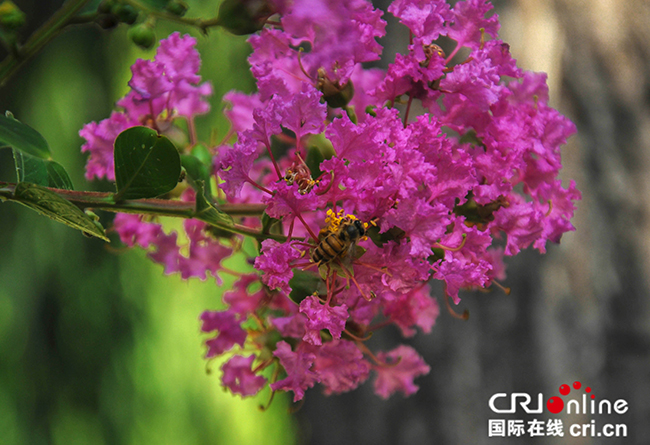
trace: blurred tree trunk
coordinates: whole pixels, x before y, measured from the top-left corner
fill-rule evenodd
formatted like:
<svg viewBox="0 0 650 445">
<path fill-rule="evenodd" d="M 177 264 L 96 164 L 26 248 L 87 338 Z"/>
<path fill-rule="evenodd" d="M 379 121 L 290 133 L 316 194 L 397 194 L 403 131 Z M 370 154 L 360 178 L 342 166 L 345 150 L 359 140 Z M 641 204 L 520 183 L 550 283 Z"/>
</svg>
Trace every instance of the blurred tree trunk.
<svg viewBox="0 0 650 445">
<path fill-rule="evenodd" d="M 498 392 L 544 393 L 545 399 L 559 394 L 558 386 L 579 381 L 592 388 L 597 400 L 627 399 L 630 410 L 624 415 L 564 417 L 565 437 L 505 439 L 505 443 L 650 444 L 650 284 L 650 167 L 650 3 L 645 0 L 557 0 L 550 2 L 523 0 L 494 2 L 502 20 L 501 38 L 511 44 L 512 52 L 523 68 L 549 73 L 551 104 L 576 122 L 578 132 L 563 149 L 563 178 L 576 180 L 583 197 L 573 222 L 577 230 L 564 236 L 561 245 L 549 245 L 546 256 L 529 250 L 510 260 L 506 285 L 512 288 L 512 295 L 465 293 L 459 309 L 469 308 L 471 318 L 466 322 L 455 320 L 443 310 L 431 335 L 419 333 L 411 342 L 431 366 L 431 374 L 416 381 L 421 391 L 406 400 L 397 394 L 385 403 L 373 394 L 370 382 L 351 394 L 328 398 L 311 391 L 299 415 L 305 429 L 304 443 L 371 444 L 428 444 L 503 443 L 487 435 L 488 418 L 531 418 L 493 414 L 488 407 L 489 397 Z M 572 423 L 589 423 L 594 418 L 598 424 L 627 424 L 628 438 L 572 438 L 567 428 Z M 371 349 L 389 349 L 401 341 L 396 332 L 386 332 L 372 339 Z"/>
</svg>

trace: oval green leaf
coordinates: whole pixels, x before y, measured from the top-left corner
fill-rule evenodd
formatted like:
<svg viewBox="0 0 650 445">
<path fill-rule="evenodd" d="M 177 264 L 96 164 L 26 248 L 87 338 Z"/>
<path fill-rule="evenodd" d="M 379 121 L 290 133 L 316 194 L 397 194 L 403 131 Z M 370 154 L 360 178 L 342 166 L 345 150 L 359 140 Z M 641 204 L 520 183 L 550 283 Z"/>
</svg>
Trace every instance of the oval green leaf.
<svg viewBox="0 0 650 445">
<path fill-rule="evenodd" d="M 74 204 L 50 190 L 39 185 L 22 182 L 17 185 L 12 199 L 54 220 L 65 224 L 76 229 L 80 230 L 86 234 L 91 235 L 109 241 L 102 227 Z"/>
<path fill-rule="evenodd" d="M 179 154 L 172 142 L 164 136 L 160 136 L 152 129 L 145 127 L 132 127 L 121 133 L 116 139 L 114 154 L 117 192 L 115 196 L 116 201 L 127 199 L 153 198 L 168 192 L 176 187 L 181 173 L 181 163 Z"/>
<path fill-rule="evenodd" d="M 14 118 L 8 112 L 8 115 L 0 115 L 0 147 L 9 146 L 17 150 L 42 159 L 51 159 L 51 153 L 47 142 L 42 135 L 28 125 L 22 123 Z"/>
</svg>

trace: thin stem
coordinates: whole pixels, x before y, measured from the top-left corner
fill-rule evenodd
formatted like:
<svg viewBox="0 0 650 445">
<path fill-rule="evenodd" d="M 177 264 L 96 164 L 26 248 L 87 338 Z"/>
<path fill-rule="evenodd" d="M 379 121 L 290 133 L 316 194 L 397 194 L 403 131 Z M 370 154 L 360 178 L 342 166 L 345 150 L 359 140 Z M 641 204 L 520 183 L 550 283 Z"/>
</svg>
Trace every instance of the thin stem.
<svg viewBox="0 0 650 445">
<path fill-rule="evenodd" d="M 413 98 L 412 92 L 409 92 L 409 97 L 407 105 L 405 112 L 403 126 L 404 124 L 404 128 L 406 128 L 408 123 L 408 118 Z"/>
<path fill-rule="evenodd" d="M 38 52 L 67 26 L 72 22 L 74 15 L 81 10 L 89 0 L 67 0 L 61 7 L 52 17 L 30 36 L 18 54 L 10 53 L 0 64 L 0 85 L 3 85 L 24 63 Z"/>
<path fill-rule="evenodd" d="M 289 227 L 288 234 L 289 239 L 292 236 L 294 227 L 295 219 L 292 219 Z"/>
<path fill-rule="evenodd" d="M 388 363 L 379 359 L 371 350 L 360 341 L 355 341 L 357 347 L 365 354 L 377 365 L 381 367 L 388 367 L 397 365 L 401 360 L 401 358 L 394 363 Z"/>
<path fill-rule="evenodd" d="M 351 333 L 349 330 L 345 329 L 344 328 L 343 332 L 352 339 L 357 342 L 361 342 L 366 341 L 370 339 L 372 335 L 368 335 L 368 336 L 362 338 L 357 336 L 356 335 Z"/>
<path fill-rule="evenodd" d="M 88 12 L 84 13 L 71 17 L 68 21 L 68 25 L 73 25 L 86 24 L 94 22 L 100 15 L 98 12 Z"/>
<path fill-rule="evenodd" d="M 186 119 L 189 136 L 190 146 L 193 146 L 192 147 L 197 144 L 197 140 L 198 140 L 196 128 L 193 117 L 190 117 Z"/>
<path fill-rule="evenodd" d="M 231 275 L 237 277 L 241 277 L 245 275 L 245 273 L 238 272 L 228 268 L 221 266 L 219 270 L 223 272 Z"/>
<path fill-rule="evenodd" d="M 469 317 L 469 312 L 466 308 L 462 314 L 458 314 L 452 307 L 450 303 L 451 298 L 447 292 L 445 287 L 445 299 L 446 307 L 450 315 L 455 318 L 458 319 L 466 321 Z"/>
<path fill-rule="evenodd" d="M 247 182 L 256 188 L 262 191 L 271 195 L 273 195 L 273 192 L 262 186 L 251 179 L 249 177 L 249 179 Z"/>
<path fill-rule="evenodd" d="M 307 230 L 312 238 L 314 239 L 314 241 L 318 243 L 319 242 L 318 238 L 306 222 L 300 213 L 295 214 Z"/>
<path fill-rule="evenodd" d="M 261 240 L 270 238 L 284 243 L 288 238 L 282 235 L 265 233 L 240 224 L 217 223 L 205 217 L 201 214 L 197 214 L 194 203 L 159 199 L 122 200 L 116 203 L 112 193 L 72 191 L 59 189 L 47 188 L 82 209 L 90 208 L 112 212 L 147 214 L 160 216 L 177 217 L 188 219 L 193 218 L 200 220 L 226 231 L 248 236 Z M 259 215 L 261 210 L 266 207 L 258 204 L 247 205 L 243 204 L 232 204 L 228 205 L 217 206 L 217 209 L 231 215 Z M 14 197 L 15 185 L 13 184 L 0 182 L 0 199 L 21 202 Z"/>
<path fill-rule="evenodd" d="M 455 48 L 454 49 L 446 59 L 445 61 L 445 65 L 449 64 L 449 63 L 461 48 L 464 42 L 458 42 Z"/>
<path fill-rule="evenodd" d="M 432 247 L 434 248 L 438 248 L 449 251 L 454 252 L 460 251 L 464 246 L 466 242 L 467 238 L 467 236 L 464 232 L 462 235 L 462 240 L 460 245 L 454 248 L 443 245 L 437 242 L 436 241 Z"/>
<path fill-rule="evenodd" d="M 218 145 L 219 146 L 225 145 L 230 138 L 235 134 L 235 129 L 232 127 L 231 127 Z"/>
<path fill-rule="evenodd" d="M 198 18 L 189 18 L 181 17 L 171 13 L 153 8 L 138 0 L 123 0 L 124 3 L 129 4 L 135 8 L 144 11 L 148 14 L 155 17 L 160 18 L 177 23 L 198 28 L 204 33 L 206 33 L 208 28 L 218 26 L 222 26 L 217 17 L 205 20 Z"/>
<path fill-rule="evenodd" d="M 383 328 L 392 324 L 394 320 L 388 319 L 387 319 L 370 326 L 365 330 L 370 331 L 375 331 Z"/>
<path fill-rule="evenodd" d="M 328 283 L 327 298 L 325 304 L 328 307 L 334 294 L 333 293 L 333 288 L 335 287 L 336 283 L 337 276 L 337 272 L 338 271 L 334 270 L 332 275 L 332 279 L 330 283 L 329 278 L 329 272 L 328 275 Z M 328 267 L 329 269 L 329 264 Z"/>
<path fill-rule="evenodd" d="M 278 176 L 278 180 L 282 180 L 283 176 L 280 171 L 279 167 L 272 152 L 271 147 L 267 139 L 264 143 L 267 149 L 267 151 L 273 164 L 275 169 Z"/>
</svg>

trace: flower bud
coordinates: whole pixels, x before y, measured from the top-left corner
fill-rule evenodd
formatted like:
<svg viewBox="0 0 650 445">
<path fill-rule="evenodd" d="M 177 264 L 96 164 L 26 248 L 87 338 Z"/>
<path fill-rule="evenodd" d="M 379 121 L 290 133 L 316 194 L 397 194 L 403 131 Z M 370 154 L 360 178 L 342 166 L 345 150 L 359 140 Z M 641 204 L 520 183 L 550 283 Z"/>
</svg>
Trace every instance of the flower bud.
<svg viewBox="0 0 650 445">
<path fill-rule="evenodd" d="M 139 13 L 133 6 L 125 4 L 115 4 L 111 9 L 111 13 L 117 16 L 120 22 L 127 23 L 125 24 L 131 25 L 135 23 L 137 19 Z"/>
<path fill-rule="evenodd" d="M 268 3 L 264 0 L 224 0 L 220 6 L 218 16 L 218 23 L 232 34 L 241 35 L 251 34 L 262 29 L 267 18 L 273 13 Z"/>
<path fill-rule="evenodd" d="M 0 27 L 5 30 L 12 31 L 17 29 L 21 27 L 25 24 L 25 15 L 13 2 L 6 0 L 0 4 Z"/>
<path fill-rule="evenodd" d="M 144 49 L 151 49 L 156 41 L 156 37 L 155 33 L 151 24 L 147 23 L 142 24 L 138 25 L 131 28 L 128 33 L 129 38 L 138 46 Z"/>
<path fill-rule="evenodd" d="M 187 11 L 189 7 L 185 1 L 179 0 L 173 0 L 166 5 L 165 10 L 172 14 L 180 17 L 184 16 Z"/>
</svg>

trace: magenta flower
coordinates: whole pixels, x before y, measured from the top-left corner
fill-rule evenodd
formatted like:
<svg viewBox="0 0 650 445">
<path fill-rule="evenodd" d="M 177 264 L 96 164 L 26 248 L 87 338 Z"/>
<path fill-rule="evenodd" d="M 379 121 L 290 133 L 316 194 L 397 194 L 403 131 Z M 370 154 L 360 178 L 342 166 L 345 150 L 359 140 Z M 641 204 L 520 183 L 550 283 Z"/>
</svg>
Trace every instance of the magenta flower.
<svg viewBox="0 0 650 445">
<path fill-rule="evenodd" d="M 302 253 L 291 244 L 282 244 L 273 240 L 269 239 L 262 242 L 262 255 L 256 258 L 255 263 L 255 268 L 264 273 L 262 280 L 265 284 L 271 288 L 278 288 L 288 294 L 291 290 L 289 286 L 289 281 L 293 276 L 293 272 L 292 267 L 289 263 L 293 260 L 300 258 Z"/>
<path fill-rule="evenodd" d="M 116 214 L 114 220 L 113 227 L 120 237 L 120 240 L 129 247 L 136 245 L 146 249 L 151 245 L 156 243 L 162 233 L 162 226 L 156 223 L 144 222 L 141 216 L 130 214 Z"/>
<path fill-rule="evenodd" d="M 305 315 L 298 313 L 285 317 L 269 317 L 269 321 L 283 337 L 288 337 L 300 339 L 305 335 L 306 329 L 306 319 Z"/>
<path fill-rule="evenodd" d="M 224 182 L 221 186 L 225 193 L 234 198 L 238 197 L 242 187 L 247 182 L 253 182 L 249 175 L 254 161 L 259 155 L 259 144 L 257 140 L 248 137 L 249 132 L 245 132 L 240 135 L 238 142 L 232 147 L 225 147 L 219 150 L 219 154 L 215 159 L 215 166 L 219 175 Z"/>
<path fill-rule="evenodd" d="M 320 381 L 327 395 L 351 391 L 367 379 L 371 365 L 376 371 L 375 392 L 385 399 L 397 391 L 409 396 L 417 390 L 414 379 L 430 370 L 414 349 L 406 345 L 376 356 L 363 341 L 386 325 L 396 326 L 404 337 L 430 332 L 439 313 L 438 301 L 430 294 L 430 280 L 441 280 L 445 297 L 458 304 L 465 290 L 498 287 L 506 277 L 504 259 L 530 247 L 544 253 L 549 241 L 557 243 L 565 232 L 575 230 L 571 222 L 580 194 L 572 180 L 563 185 L 558 176 L 562 166 L 561 147 L 576 130 L 575 125 L 548 105 L 547 76 L 518 69 L 507 44 L 498 39 L 499 22 L 488 0 L 461 0 L 452 7 L 444 0 L 395 0 L 388 9 L 412 37 L 384 70 L 365 68 L 361 63 L 379 59 L 382 49 L 376 39 L 386 32 L 382 14 L 366 0 L 271 1 L 275 17 L 247 40 L 253 49 L 248 61 L 258 90 L 250 94 L 228 92 L 223 99 L 229 104 L 224 111 L 230 125 L 217 148 L 201 139 L 192 119 L 210 109 L 211 84 L 198 76 L 201 63 L 194 38 L 176 33 L 161 42 L 153 60 L 138 60 L 132 67 L 131 91 L 117 103 L 123 109 L 102 122 L 86 124 L 79 134 L 87 140 L 82 149 L 90 153 L 86 177 L 114 179 L 113 142 L 121 130 L 141 124 L 176 137 L 187 128 L 189 144 L 177 137 L 180 154 L 200 154 L 203 146 L 213 155 L 206 199 L 233 218 L 231 230 L 192 219 L 175 232 L 165 232 L 158 221 L 148 222 L 137 216 L 117 215 L 114 227 L 125 245 L 146 248 L 150 259 L 163 265 L 166 273 L 179 273 L 183 279 L 213 277 L 220 286 L 223 273 L 237 276 L 233 286 L 222 293 L 228 310 L 202 314 L 202 331 L 216 334 L 207 340 L 207 359 L 228 353 L 237 345 L 255 353 L 247 357 L 235 356 L 223 365 L 223 384 L 242 396 L 254 394 L 270 383 L 256 373 L 263 368 L 280 380 L 269 384 L 274 391 L 293 391 L 294 402 L 303 398 L 306 390 Z M 247 260 L 245 272 L 222 265 L 235 252 Z M 191 176 L 180 198 L 186 205 L 195 201 Z M 446 55 L 437 44 L 441 35 L 453 45 Z M 253 372 L 255 357 L 261 362 Z M 243 233 L 254 235 L 246 242 Z"/>
<path fill-rule="evenodd" d="M 116 180 L 115 179 L 113 149 L 114 142 L 117 136 L 123 131 L 138 124 L 137 121 L 122 113 L 113 112 L 109 118 L 98 123 L 94 122 L 87 124 L 79 131 L 79 135 L 87 141 L 82 147 L 81 151 L 90 153 L 87 163 L 85 176 L 89 180 L 94 178 L 101 179 L 105 178 L 112 181 Z"/>
<path fill-rule="evenodd" d="M 250 396 L 256 394 L 266 385 L 267 381 L 265 377 L 257 375 L 251 370 L 251 366 L 255 358 L 254 354 L 246 357 L 235 355 L 221 367 L 223 372 L 222 381 L 223 385 L 231 390 L 235 394 L 239 394 L 243 397 Z"/>
<path fill-rule="evenodd" d="M 180 271 L 179 260 L 181 256 L 179 247 L 177 243 L 178 234 L 174 232 L 167 234 L 161 231 L 158 235 L 156 240 L 152 243 L 157 249 L 153 252 L 149 252 L 148 257 L 155 262 L 163 265 L 165 274 L 172 274 Z"/>
<path fill-rule="evenodd" d="M 136 93 L 140 95 L 141 100 L 153 100 L 166 94 L 174 88 L 174 84 L 168 76 L 164 76 L 159 64 L 149 60 L 138 59 L 131 68 L 133 75 L 129 85 Z"/>
<path fill-rule="evenodd" d="M 288 59 L 296 61 L 296 53 L 288 48 L 281 52 L 277 50 L 272 53 L 272 57 L 267 57 L 270 53 L 259 54 L 263 46 L 259 40 L 274 40 L 278 42 L 285 41 L 294 45 L 307 41 L 311 46 L 311 51 L 302 57 L 302 64 L 313 79 L 318 68 L 324 68 L 331 78 L 342 83 L 347 81 L 355 64 L 379 59 L 381 47 L 375 39 L 385 34 L 385 23 L 381 18 L 382 12 L 374 9 L 368 1 L 343 1 L 339 0 L 329 1 L 316 0 L 311 2 L 295 2 L 290 5 L 286 4 L 280 8 L 283 32 L 275 30 L 273 33 L 263 30 L 258 39 L 251 38 L 251 43 L 255 51 L 249 61 L 255 68 L 260 60 L 274 65 L 272 70 L 265 76 L 253 69 L 253 74 L 261 81 L 271 73 L 282 78 L 289 85 L 293 83 L 288 74 L 295 70 L 288 71 Z M 281 65 L 285 68 L 284 75 Z"/>
<path fill-rule="evenodd" d="M 316 357 L 314 364 L 314 368 L 318 375 L 320 383 L 324 386 L 324 391 L 326 395 L 343 393 L 354 389 L 368 378 L 371 366 L 364 358 L 361 352 L 354 343 L 346 340 L 333 340 L 320 347 L 311 347 Z"/>
<path fill-rule="evenodd" d="M 132 67 L 133 76 L 128 85 L 133 89 L 126 97 L 118 101 L 118 105 L 124 108 L 129 115 L 135 117 L 149 116 L 154 119 L 165 110 L 172 116 L 176 114 L 189 118 L 195 115 L 206 114 L 209 110 L 209 105 L 203 99 L 212 94 L 212 87 L 208 82 L 199 85 L 200 77 L 197 73 L 200 67 L 200 60 L 198 52 L 194 48 L 196 40 L 188 35 L 181 36 L 177 31 L 161 42 L 160 46 L 153 61 L 139 60 Z"/>
<path fill-rule="evenodd" d="M 160 44 L 155 57 L 155 61 L 163 66 L 165 75 L 174 83 L 184 80 L 193 84 L 197 84 L 201 79 L 198 73 L 201 63 L 199 52 L 194 48 L 196 45 L 196 39 L 188 35 L 181 36 L 179 32 L 175 32 L 166 39 L 161 40 Z"/>
<path fill-rule="evenodd" d="M 200 318 L 203 323 L 201 329 L 204 332 L 210 332 L 217 331 L 218 333 L 216 337 L 206 341 L 208 348 L 205 358 L 211 358 L 220 355 L 226 351 L 230 350 L 236 344 L 242 347 L 247 337 L 246 331 L 241 328 L 240 323 L 234 313 L 229 311 L 205 311 Z"/>
<path fill-rule="evenodd" d="M 377 355 L 380 360 L 385 360 L 390 359 L 386 366 L 381 366 L 373 367 L 377 374 L 374 384 L 375 392 L 381 397 L 385 399 L 389 398 L 395 392 L 400 391 L 406 396 L 413 394 L 420 388 L 412 382 L 416 377 L 428 374 L 431 369 L 416 352 L 412 347 L 402 345 L 387 353 L 382 352 Z"/>
<path fill-rule="evenodd" d="M 253 110 L 258 109 L 262 107 L 262 102 L 260 101 L 259 94 L 252 94 L 250 95 L 234 91 L 226 93 L 223 97 L 223 101 L 231 103 L 231 108 L 225 108 L 224 113 L 232 125 L 233 134 L 242 131 L 252 129 L 254 123 L 253 114 Z"/>
<path fill-rule="evenodd" d="M 307 320 L 305 324 L 306 331 L 302 340 L 314 345 L 321 345 L 322 341 L 320 331 L 323 329 L 328 329 L 334 339 L 339 339 L 343 330 L 345 329 L 345 323 L 348 318 L 347 306 L 345 304 L 333 307 L 326 304 L 322 304 L 318 298 L 312 295 L 305 298 L 300 304 L 299 311 L 307 316 Z"/>
<path fill-rule="evenodd" d="M 383 102 L 377 98 L 369 94 L 381 81 L 385 74 L 382 70 L 376 68 L 364 69 L 358 63 L 353 71 L 351 77 L 352 84 L 354 85 L 354 94 L 348 106 L 353 107 L 356 115 L 359 122 L 363 122 L 368 115 L 366 111 L 369 107 L 380 107 Z"/>
<path fill-rule="evenodd" d="M 396 17 L 412 31 L 413 35 L 421 39 L 427 44 L 437 39 L 441 34 L 445 34 L 444 28 L 444 24 L 451 19 L 450 7 L 445 0 L 396 0 L 389 6 L 388 11 Z"/>
<path fill-rule="evenodd" d="M 275 184 L 272 188 L 274 192 L 273 196 L 268 197 L 264 197 L 263 201 L 267 206 L 267 213 L 272 217 L 279 219 L 285 218 L 287 224 L 291 224 L 296 217 L 304 212 L 310 212 L 316 209 L 317 203 L 313 193 L 302 194 L 298 187 L 289 186 L 286 182 L 282 181 Z"/>
<path fill-rule="evenodd" d="M 90 180 L 94 178 L 115 181 L 113 150 L 115 139 L 123 130 L 138 125 L 147 125 L 159 130 L 155 123 L 162 111 L 167 111 L 167 119 L 172 119 L 178 115 L 191 119 L 195 115 L 208 113 L 210 107 L 204 99 L 212 94 L 212 86 L 208 83 L 198 84 L 200 77 L 197 73 L 200 66 L 200 59 L 198 53 L 194 48 L 196 40 L 189 36 L 180 37 L 180 33 L 174 33 L 168 39 L 162 40 L 154 61 L 138 60 L 132 67 L 133 76 L 129 84 L 131 91 L 123 98 L 118 101 L 117 105 L 123 108 L 125 112 L 113 112 L 109 118 L 98 123 L 94 122 L 85 125 L 78 134 L 87 141 L 80 151 L 90 153 L 86 167 L 86 178 Z"/>
<path fill-rule="evenodd" d="M 314 354 L 299 351 L 293 352 L 288 343 L 281 341 L 277 343 L 277 348 L 273 353 L 279 360 L 282 366 L 287 373 L 287 377 L 270 385 L 271 389 L 275 391 L 280 390 L 288 391 L 290 390 L 294 392 L 293 402 L 301 400 L 304 396 L 305 390 L 313 386 L 319 379 L 318 374 L 311 369 L 316 358 Z"/>
<path fill-rule="evenodd" d="M 206 272 L 210 272 L 212 276 L 216 278 L 218 284 L 223 283 L 217 274 L 221 267 L 221 262 L 232 254 L 232 249 L 227 247 L 215 240 L 204 232 L 206 224 L 200 221 L 194 220 L 186 220 L 184 223 L 184 230 L 190 240 L 189 249 L 189 256 L 179 256 L 179 270 L 183 279 L 187 279 L 191 277 L 197 277 L 202 280 L 206 280 Z"/>
<path fill-rule="evenodd" d="M 259 283 L 259 276 L 256 274 L 247 274 L 242 276 L 236 281 L 231 289 L 224 293 L 223 297 L 223 301 L 229 305 L 229 310 L 244 318 L 255 311 L 260 303 L 265 294 L 260 285 L 260 290 L 251 292 L 249 288 L 254 285 Z"/>
<path fill-rule="evenodd" d="M 488 18 L 485 17 L 493 7 L 487 0 L 464 0 L 457 2 L 452 11 L 452 16 L 448 21 L 452 23 L 447 32 L 447 36 L 457 41 L 459 46 L 465 46 L 475 50 L 479 47 L 483 33 L 493 38 L 497 38 L 499 27 L 498 17 L 495 13 Z"/>
<path fill-rule="evenodd" d="M 308 134 L 317 134 L 323 132 L 327 111 L 327 106 L 320 102 L 321 97 L 321 93 L 313 87 L 308 84 L 303 84 L 302 90 L 292 95 L 286 106 L 280 110 L 282 118 L 282 126 L 294 132 L 297 140 Z"/>
<path fill-rule="evenodd" d="M 407 56 L 397 54 L 394 62 L 389 65 L 388 71 L 383 81 L 371 94 L 384 101 L 389 100 L 394 100 L 394 98 L 407 93 L 413 97 L 428 102 L 438 97 L 439 93 L 428 86 L 443 76 L 445 65 L 444 57 L 436 51 L 426 53 L 422 45 L 411 45 Z"/>
<path fill-rule="evenodd" d="M 425 334 L 430 332 L 439 314 L 439 307 L 436 300 L 430 296 L 430 290 L 427 285 L 422 287 L 414 289 L 408 293 L 391 295 L 390 297 L 384 297 L 387 301 L 385 305 L 384 315 L 399 327 L 404 337 L 412 337 L 416 332 L 413 326 L 419 326 Z"/>
</svg>

